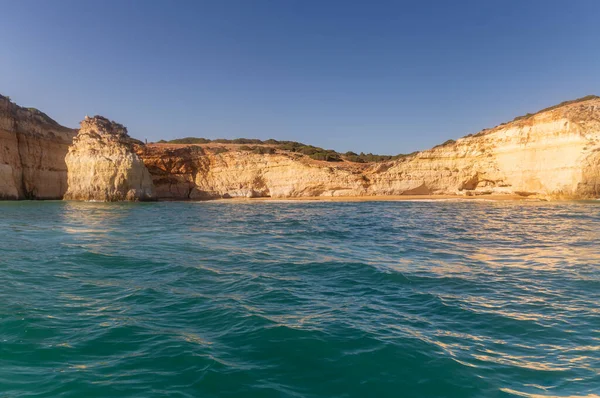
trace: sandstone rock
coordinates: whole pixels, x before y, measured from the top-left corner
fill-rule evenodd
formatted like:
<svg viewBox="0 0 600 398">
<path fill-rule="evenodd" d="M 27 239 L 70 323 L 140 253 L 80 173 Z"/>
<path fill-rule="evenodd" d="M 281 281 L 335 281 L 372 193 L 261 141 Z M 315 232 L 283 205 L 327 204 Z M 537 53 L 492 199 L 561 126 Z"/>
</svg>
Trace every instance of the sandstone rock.
<svg viewBox="0 0 600 398">
<path fill-rule="evenodd" d="M 65 161 L 65 157 L 76 131 L 62 126 L 43 113 L 33 108 L 23 108 L 14 104 L 6 97 L 0 96 L 0 199 L 61 199 L 67 189 L 67 169 Z"/>
<path fill-rule="evenodd" d="M 365 183 L 361 175 L 349 169 L 311 160 L 306 157 L 296 157 L 284 152 L 272 154 L 256 154 L 235 149 L 220 153 L 199 147 L 176 148 L 157 145 L 142 148 L 138 153 L 150 171 L 160 198 L 203 200 L 208 199 L 242 197 L 269 197 L 276 198 L 326 196 L 359 196 L 366 194 Z"/>
<path fill-rule="evenodd" d="M 514 194 L 544 198 L 596 198 L 600 196 L 600 99 L 593 98 L 544 111 L 458 140 L 417 154 L 407 159 L 394 162 L 383 172 L 374 171 L 367 175 L 373 183 L 369 188 L 369 193 L 382 194 L 404 194 L 412 187 L 420 186 L 432 194 L 476 195 L 481 194 Z"/>
<path fill-rule="evenodd" d="M 152 180 L 148 171 L 135 152 L 135 147 L 142 144 L 130 138 L 125 127 L 100 116 L 96 116 L 92 118 L 87 117 L 82 121 L 80 130 L 69 150 L 65 160 L 68 168 L 68 189 L 63 199 L 69 200 L 120 201 L 141 201 L 154 199 L 154 193 Z"/>
<path fill-rule="evenodd" d="M 185 200 L 190 199 L 191 193 L 195 186 L 195 178 L 199 171 L 207 167 L 208 160 L 202 148 L 194 146 L 179 148 L 144 146 L 136 146 L 137 153 L 143 160 L 152 177 L 157 198 L 172 200 Z"/>
<path fill-rule="evenodd" d="M 496 194 L 518 195 L 542 198 L 595 198 L 600 196 L 600 99 L 592 98 L 557 107 L 469 136 L 396 160 L 383 163 L 366 165 L 314 161 L 305 156 L 278 150 L 273 154 L 256 154 L 240 150 L 234 146 L 227 152 L 212 151 L 198 146 L 176 147 L 158 145 L 146 148 L 139 153 L 150 171 L 160 197 L 175 199 L 202 199 L 240 197 L 274 197 L 408 195 L 473 195 Z"/>
<path fill-rule="evenodd" d="M 44 199 L 59 198 L 103 201 L 165 199 L 188 200 L 240 197 L 271 197 L 276 198 L 326 196 L 425 195 L 466 195 L 503 194 L 552 199 L 600 198 L 600 98 L 592 97 L 563 104 L 457 140 L 448 142 L 428 150 L 387 162 L 366 164 L 319 161 L 275 147 L 259 152 L 244 150 L 238 145 L 143 145 L 129 137 L 124 127 L 100 117 L 86 118 L 77 137 L 67 153 L 68 145 L 73 141 L 74 131 L 61 126 L 40 111 L 18 107 L 0 95 L 0 199 Z"/>
</svg>

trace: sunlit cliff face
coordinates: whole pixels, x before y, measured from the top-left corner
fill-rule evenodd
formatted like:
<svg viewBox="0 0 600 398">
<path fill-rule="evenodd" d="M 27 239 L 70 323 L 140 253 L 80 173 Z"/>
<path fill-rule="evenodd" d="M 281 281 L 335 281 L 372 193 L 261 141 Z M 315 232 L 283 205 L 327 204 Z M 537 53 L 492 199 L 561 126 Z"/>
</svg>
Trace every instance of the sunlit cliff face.
<svg viewBox="0 0 600 398">
<path fill-rule="evenodd" d="M 61 199 L 67 189 L 67 170 L 65 159 L 68 149 L 76 132 L 71 129 L 61 126 L 42 112 L 32 108 L 23 108 L 14 104 L 6 97 L 0 96 L 0 199 Z"/>
<path fill-rule="evenodd" d="M 312 159 L 305 155 L 276 147 L 268 153 L 252 153 L 237 146 L 175 145 L 146 145 L 129 137 L 124 126 L 102 117 L 85 118 L 75 140 L 73 130 L 62 127 L 40 111 L 21 108 L 0 97 L 0 177 L 0 199 L 44 199 L 57 198 L 106 201 L 159 199 L 194 200 L 240 197 L 269 197 L 273 198 L 408 195 L 447 195 L 470 196 L 493 194 L 548 199 L 600 198 L 600 98 L 590 98 L 555 107 L 457 140 L 452 140 L 426 151 L 385 162 L 362 164 L 349 161 L 329 162 Z"/>
<path fill-rule="evenodd" d="M 592 99 L 560 107 L 521 119 L 397 160 L 350 167 L 350 162 L 333 163 L 315 160 L 279 149 L 273 154 L 253 154 L 232 145 L 222 152 L 209 149 L 205 146 L 181 146 L 157 145 L 138 147 L 138 154 L 151 172 L 159 197 L 182 199 L 199 199 L 241 197 L 271 197 L 275 198 L 321 196 L 440 195 L 469 196 L 491 194 L 553 199 L 594 198 L 600 196 L 600 99 Z"/>
<path fill-rule="evenodd" d="M 474 195 L 490 193 L 501 194 L 512 194 L 550 198 L 594 198 L 599 196 L 600 144 L 600 100 L 593 99 L 558 108 L 509 123 L 420 153 L 410 159 L 397 162 L 384 172 L 368 176 L 375 182 L 371 186 L 372 192 L 401 194 L 410 189 L 420 189 L 421 193 Z"/>
<path fill-rule="evenodd" d="M 64 199 L 73 200 L 118 201 L 125 200 L 151 200 L 154 196 L 154 188 L 148 171 L 133 149 L 136 142 L 127 136 L 127 130 L 121 125 L 101 117 L 85 118 L 65 159 L 68 167 L 68 189 Z"/>
</svg>

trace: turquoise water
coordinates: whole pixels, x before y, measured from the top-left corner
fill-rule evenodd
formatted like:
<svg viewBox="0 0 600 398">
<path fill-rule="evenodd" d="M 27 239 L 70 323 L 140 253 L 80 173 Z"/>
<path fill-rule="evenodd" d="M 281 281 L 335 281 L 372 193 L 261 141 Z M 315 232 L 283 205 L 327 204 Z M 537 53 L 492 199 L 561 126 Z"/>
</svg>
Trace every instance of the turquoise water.
<svg viewBox="0 0 600 398">
<path fill-rule="evenodd" d="M 600 203 L 409 202 L 361 203 L 180 203 L 119 204 L 51 202 L 0 202 L 0 397 L 539 397 L 598 396 L 600 387 Z"/>
</svg>

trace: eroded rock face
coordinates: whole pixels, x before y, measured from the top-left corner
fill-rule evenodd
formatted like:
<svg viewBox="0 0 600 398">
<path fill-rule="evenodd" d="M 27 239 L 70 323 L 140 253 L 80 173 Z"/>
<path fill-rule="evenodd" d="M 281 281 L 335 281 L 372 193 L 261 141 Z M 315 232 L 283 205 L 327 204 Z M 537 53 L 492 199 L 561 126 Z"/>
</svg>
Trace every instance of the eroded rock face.
<svg viewBox="0 0 600 398">
<path fill-rule="evenodd" d="M 14 104 L 6 97 L 0 96 L 0 199 L 61 199 L 67 189 L 67 169 L 65 158 L 76 131 L 62 126 L 43 113 L 33 108 L 23 108 Z"/>
<path fill-rule="evenodd" d="M 232 146 L 226 151 L 216 151 L 207 147 L 158 145 L 142 148 L 138 152 L 152 174 L 159 198 L 180 199 L 203 199 L 237 197 L 271 197 L 276 198 L 314 196 L 439 195 L 463 195 L 504 194 L 553 199 L 586 198 L 600 198 L 600 99 L 591 99 L 563 106 L 499 126 L 395 161 L 366 165 L 319 162 L 300 155 L 278 150 L 273 154 L 254 154 Z"/>
<path fill-rule="evenodd" d="M 136 146 L 137 153 L 143 160 L 152 177 L 156 195 L 158 198 L 168 200 L 186 200 L 191 198 L 195 185 L 195 179 L 200 170 L 205 170 L 208 164 L 208 160 L 203 149 L 199 147 L 193 146 L 178 148 L 147 146 Z"/>
<path fill-rule="evenodd" d="M 557 107 L 393 161 L 367 164 L 316 161 L 306 156 L 274 147 L 265 153 L 255 153 L 234 145 L 143 145 L 129 137 L 125 128 L 102 117 L 85 118 L 75 141 L 75 131 L 61 126 L 37 110 L 21 108 L 0 95 L 0 199 L 69 199 L 111 201 L 119 200 L 186 199 L 194 200 L 237 197 L 274 197 L 409 195 L 465 195 L 502 194 L 553 199 L 600 198 L 600 98 L 588 98 Z"/>
<path fill-rule="evenodd" d="M 593 99 L 560 107 L 499 126 L 417 154 L 409 158 L 386 165 L 384 171 L 379 172 L 376 168 L 366 176 L 372 181 L 368 192 L 379 194 L 405 194 L 411 189 L 421 189 L 422 193 L 437 194 L 477 195 L 484 194 L 513 194 L 554 199 L 581 198 L 596 198 L 600 196 L 600 99 Z"/>
<path fill-rule="evenodd" d="M 139 147 L 138 153 L 145 163 L 152 175 L 159 198 L 200 200 L 239 197 L 270 197 L 275 198 L 329 196 L 358 196 L 366 194 L 365 182 L 361 174 L 352 168 L 347 168 L 322 162 L 317 162 L 302 156 L 296 156 L 281 152 L 273 154 L 256 154 L 232 148 L 226 152 L 214 151 L 214 148 L 204 148 L 197 146 L 190 146 L 180 148 L 156 145 L 152 146 Z"/>
<path fill-rule="evenodd" d="M 144 164 L 135 152 L 136 145 L 142 144 L 130 138 L 125 127 L 100 116 L 96 116 L 92 118 L 86 117 L 81 123 L 81 127 L 65 158 L 68 170 L 68 189 L 63 199 L 68 200 L 109 201 L 141 201 L 154 199 L 154 191 L 151 177 Z"/>
</svg>

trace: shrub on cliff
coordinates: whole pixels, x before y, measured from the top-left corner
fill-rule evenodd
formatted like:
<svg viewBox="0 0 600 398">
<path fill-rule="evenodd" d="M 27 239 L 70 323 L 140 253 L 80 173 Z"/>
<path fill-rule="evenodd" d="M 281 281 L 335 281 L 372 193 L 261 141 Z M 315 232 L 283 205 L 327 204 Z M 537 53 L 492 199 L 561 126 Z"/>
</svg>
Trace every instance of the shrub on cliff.
<svg viewBox="0 0 600 398">
<path fill-rule="evenodd" d="M 534 116 L 534 114 L 530 113 L 525 114 L 527 115 L 518 116 L 513 119 L 513 121 L 516 121 L 526 119 L 532 117 L 530 116 Z"/>
<path fill-rule="evenodd" d="M 229 152 L 229 149 L 228 149 L 224 147 L 216 147 L 214 148 L 210 148 L 212 149 L 214 154 L 220 154 Z"/>
<path fill-rule="evenodd" d="M 527 113 L 526 115 L 515 117 L 512 121 L 516 121 L 530 118 L 531 117 L 540 113 L 550 111 L 560 107 L 573 104 L 590 100 L 595 99 L 599 99 L 600 97 L 595 95 L 589 95 L 576 99 L 562 102 L 556 105 L 545 108 L 537 112 L 533 113 Z"/>
<path fill-rule="evenodd" d="M 366 163 L 366 160 L 365 160 L 361 157 L 358 155 L 345 155 L 344 157 L 346 161 L 357 163 Z"/>
<path fill-rule="evenodd" d="M 362 152 L 359 154 L 349 151 L 344 154 L 344 160 L 357 163 L 367 163 L 382 162 L 396 159 L 408 156 L 410 155 L 401 154 L 393 156 L 391 155 L 379 155 L 370 153 L 366 154 Z"/>
<path fill-rule="evenodd" d="M 451 138 L 443 143 L 435 146 L 432 148 L 439 148 L 447 146 L 453 145 L 457 142 Z"/>
<path fill-rule="evenodd" d="M 239 150 L 244 151 L 250 152 L 256 154 L 272 154 L 277 153 L 275 149 L 271 147 L 255 146 L 250 147 L 250 146 L 243 145 L 239 147 Z"/>
<path fill-rule="evenodd" d="M 276 152 L 274 148 L 270 147 L 263 147 L 257 146 L 259 147 L 255 147 L 252 151 L 252 153 L 259 154 L 273 154 Z"/>
<path fill-rule="evenodd" d="M 205 144 L 213 142 L 210 139 L 193 137 L 184 137 L 186 138 L 175 139 L 168 141 L 168 143 L 177 144 Z"/>
<path fill-rule="evenodd" d="M 317 152 L 310 155 L 308 156 L 311 158 L 317 160 L 325 161 L 330 162 L 338 162 L 342 161 L 341 157 L 336 153 L 331 151 L 327 151 L 325 152 Z"/>
</svg>

